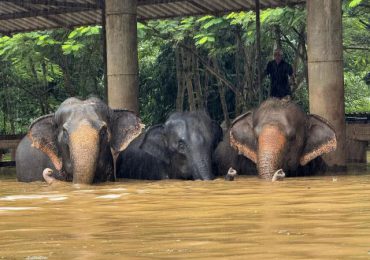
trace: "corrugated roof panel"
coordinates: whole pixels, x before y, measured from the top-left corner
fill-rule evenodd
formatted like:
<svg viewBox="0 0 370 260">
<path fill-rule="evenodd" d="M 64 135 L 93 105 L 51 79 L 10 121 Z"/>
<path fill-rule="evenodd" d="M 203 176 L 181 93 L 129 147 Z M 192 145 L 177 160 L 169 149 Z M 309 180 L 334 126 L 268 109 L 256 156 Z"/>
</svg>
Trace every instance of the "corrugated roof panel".
<svg viewBox="0 0 370 260">
<path fill-rule="evenodd" d="M 10 2 L 1 2 L 0 0 L 0 14 L 4 14 L 20 12 L 27 11 L 27 10 L 18 5 L 16 5 Z"/>
<path fill-rule="evenodd" d="M 14 31 L 18 29 L 17 24 L 16 24 L 11 21 L 2 21 L 1 23 L 1 27 L 0 32 L 3 33 L 10 31 Z"/>
<path fill-rule="evenodd" d="M 179 14 L 177 15 L 182 15 L 185 13 L 183 12 L 187 10 L 182 10 L 181 6 L 178 4 L 170 3 L 168 4 L 162 4 L 157 6 L 160 8 L 164 8 L 162 9 L 167 10 L 166 17 L 170 16 L 174 13 Z M 192 6 L 192 10 L 193 9 L 196 7 Z"/>
<path fill-rule="evenodd" d="M 164 17 L 169 15 L 174 12 L 169 12 L 168 9 L 164 9 L 160 7 L 160 5 L 154 5 L 150 6 L 150 7 L 152 15 L 151 17 Z"/>
<path fill-rule="evenodd" d="M 89 24 L 97 24 L 101 23 L 101 11 L 84 11 L 86 12 L 69 13 L 61 15 L 55 15 L 60 19 L 64 19 L 64 23 L 69 25 L 72 26 L 84 25 Z"/>
<path fill-rule="evenodd" d="M 206 4 L 208 8 L 212 10 L 212 13 L 219 13 L 220 10 L 220 6 L 219 8 L 217 1 L 212 1 L 202 0 L 198 2 L 203 2 L 201 3 Z"/>
<path fill-rule="evenodd" d="M 202 12 L 202 10 L 198 8 L 190 2 L 180 2 L 176 4 L 178 5 L 182 15 L 187 15 L 185 14 L 190 13 L 197 14 Z M 194 2 L 193 0 L 192 2 Z"/>
<path fill-rule="evenodd" d="M 71 27 L 92 24 L 101 24 L 101 4 L 103 0 L 51 0 L 47 1 L 27 0 L 0 0 L 0 33 L 7 33 L 54 28 L 59 27 Z M 138 7 L 137 12 L 139 20 L 155 19 L 194 15 L 215 14 L 220 14 L 233 11 L 250 10 L 254 10 L 255 0 L 138 0 Z M 260 0 L 261 8 L 282 6 L 305 3 L 305 0 Z"/>
<path fill-rule="evenodd" d="M 235 10 L 239 10 L 243 8 L 242 7 L 237 1 L 231 1 L 227 2 L 228 4 L 231 8 L 231 9 Z"/>
<path fill-rule="evenodd" d="M 147 10 L 145 6 L 138 6 L 137 9 L 137 19 L 140 20 L 144 20 L 144 18 L 150 16 L 150 10 Z"/>
<path fill-rule="evenodd" d="M 154 12 L 156 11 L 154 10 L 148 6 L 140 6 L 140 9 L 146 11 L 144 12 L 148 15 L 142 15 L 143 17 L 143 19 L 154 19 L 159 16 L 158 12 Z M 140 11 L 138 8 L 138 12 Z"/>
</svg>

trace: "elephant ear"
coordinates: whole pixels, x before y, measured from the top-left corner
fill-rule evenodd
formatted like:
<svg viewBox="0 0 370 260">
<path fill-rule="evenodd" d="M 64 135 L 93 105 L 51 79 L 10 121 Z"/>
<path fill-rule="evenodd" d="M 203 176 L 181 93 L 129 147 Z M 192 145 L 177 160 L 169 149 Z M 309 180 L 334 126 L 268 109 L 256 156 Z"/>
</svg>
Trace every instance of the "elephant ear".
<svg viewBox="0 0 370 260">
<path fill-rule="evenodd" d="M 306 165 L 308 162 L 321 155 L 335 150 L 337 145 L 336 134 L 334 128 L 323 118 L 317 115 L 309 115 L 308 130 L 306 144 L 303 151 L 302 155 L 300 159 L 300 165 Z"/>
<path fill-rule="evenodd" d="M 219 124 L 215 121 L 212 121 L 211 124 L 211 132 L 213 136 L 212 141 L 212 149 L 215 150 L 219 142 L 221 142 L 223 138 L 223 133 L 222 129 Z"/>
<path fill-rule="evenodd" d="M 170 155 L 168 149 L 165 132 L 163 125 L 157 125 L 148 129 L 144 135 L 144 137 L 139 147 L 141 149 L 152 156 L 162 161 L 167 164 L 171 163 L 170 162 Z"/>
<path fill-rule="evenodd" d="M 230 143 L 232 147 L 233 147 L 240 153 L 251 160 L 255 163 L 257 163 L 257 139 L 254 133 L 253 126 L 253 113 L 254 112 L 250 111 L 236 118 L 232 123 L 230 130 Z"/>
<path fill-rule="evenodd" d="M 57 139 L 57 134 L 56 136 L 57 131 L 56 126 L 54 122 L 54 114 L 49 114 L 39 118 L 32 122 L 29 128 L 28 132 L 28 136 L 32 142 L 32 146 L 40 150 L 46 154 L 50 159 L 59 172 L 62 168 L 62 159 L 58 156 Z"/>
<path fill-rule="evenodd" d="M 116 155 L 120 152 L 126 149 L 130 142 L 138 136 L 141 132 L 145 125 L 141 123 L 140 118 L 136 116 L 133 112 L 126 110 L 113 110 L 113 116 L 110 127 L 111 129 L 111 147 L 113 151 Z"/>
</svg>

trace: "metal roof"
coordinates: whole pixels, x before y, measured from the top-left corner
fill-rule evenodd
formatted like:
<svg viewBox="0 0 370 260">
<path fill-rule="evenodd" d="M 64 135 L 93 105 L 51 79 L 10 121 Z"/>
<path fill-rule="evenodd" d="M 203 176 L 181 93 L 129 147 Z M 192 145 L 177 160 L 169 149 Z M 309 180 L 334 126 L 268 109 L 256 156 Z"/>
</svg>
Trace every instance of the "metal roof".
<svg viewBox="0 0 370 260">
<path fill-rule="evenodd" d="M 0 34 L 6 34 L 55 28 L 69 28 L 78 26 L 100 24 L 102 21 L 102 11 L 104 8 L 104 0 L 0 0 Z M 137 15 L 138 20 L 159 19 L 185 16 L 211 14 L 217 15 L 233 11 L 251 10 L 255 10 L 255 0 L 138 0 Z M 260 7 L 261 9 L 304 4 L 305 0 L 260 0 Z"/>
</svg>

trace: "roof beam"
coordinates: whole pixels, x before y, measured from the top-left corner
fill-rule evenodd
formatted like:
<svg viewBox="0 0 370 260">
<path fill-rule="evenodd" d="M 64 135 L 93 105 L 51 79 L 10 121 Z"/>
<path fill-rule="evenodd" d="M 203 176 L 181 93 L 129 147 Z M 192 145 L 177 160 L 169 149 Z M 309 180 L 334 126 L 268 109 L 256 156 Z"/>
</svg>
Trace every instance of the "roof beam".
<svg viewBox="0 0 370 260">
<path fill-rule="evenodd" d="M 10 36 L 9 37 L 11 36 L 11 33 L 6 31 L 0 30 L 0 35 Z"/>
<path fill-rule="evenodd" d="M 48 16 L 44 16 L 45 19 L 49 20 L 55 24 L 61 26 L 61 27 L 65 27 L 66 25 L 62 22 L 61 22 L 57 19 L 56 19 L 53 17 Z M 34 5 L 28 4 L 23 4 L 22 6 L 23 8 L 28 10 L 30 12 L 34 12 L 39 10 L 37 9 L 36 9 L 32 6 Z"/>
<path fill-rule="evenodd" d="M 204 6 L 199 3 L 196 3 L 198 2 L 192 0 L 188 0 L 189 3 L 194 6 L 200 9 L 205 12 L 212 12 L 212 10 Z"/>
<path fill-rule="evenodd" d="M 164 4 L 178 2 L 188 2 L 185 0 L 138 0 L 137 3 L 138 6 L 145 5 L 149 5 Z"/>
<path fill-rule="evenodd" d="M 47 17 L 51 15 L 55 15 L 68 13 L 72 13 L 77 12 L 86 11 L 86 8 L 72 8 L 68 7 L 70 8 L 62 8 L 45 10 L 29 11 L 20 12 L 4 14 L 0 14 L 0 20 L 20 19 L 24 18 L 41 16 L 42 17 Z"/>
<path fill-rule="evenodd" d="M 58 7 L 78 8 L 93 9 L 101 8 L 101 1 L 96 1 L 96 4 L 86 3 L 68 2 L 64 1 L 52 0 L 0 0 L 0 2 L 7 2 L 22 6 L 31 4 L 34 5 L 44 5 Z"/>
</svg>

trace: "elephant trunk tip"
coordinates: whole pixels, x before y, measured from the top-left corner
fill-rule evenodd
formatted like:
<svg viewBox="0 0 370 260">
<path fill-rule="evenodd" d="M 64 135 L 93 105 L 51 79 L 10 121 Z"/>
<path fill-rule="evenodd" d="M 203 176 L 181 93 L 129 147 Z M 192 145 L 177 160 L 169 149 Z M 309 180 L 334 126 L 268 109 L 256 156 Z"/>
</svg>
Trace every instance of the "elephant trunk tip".
<svg viewBox="0 0 370 260">
<path fill-rule="evenodd" d="M 225 176 L 225 180 L 232 181 L 234 180 L 235 176 L 237 176 L 237 171 L 231 167 L 230 167 L 226 175 Z"/>
<path fill-rule="evenodd" d="M 281 169 L 277 170 L 273 175 L 271 181 L 273 182 L 278 181 L 282 181 L 286 176 L 285 172 Z"/>
<path fill-rule="evenodd" d="M 50 185 L 51 184 L 55 181 L 55 179 L 53 176 L 52 178 L 53 170 L 49 168 L 46 168 L 44 169 L 42 174 L 44 179 L 46 182 L 46 183 Z"/>
</svg>

